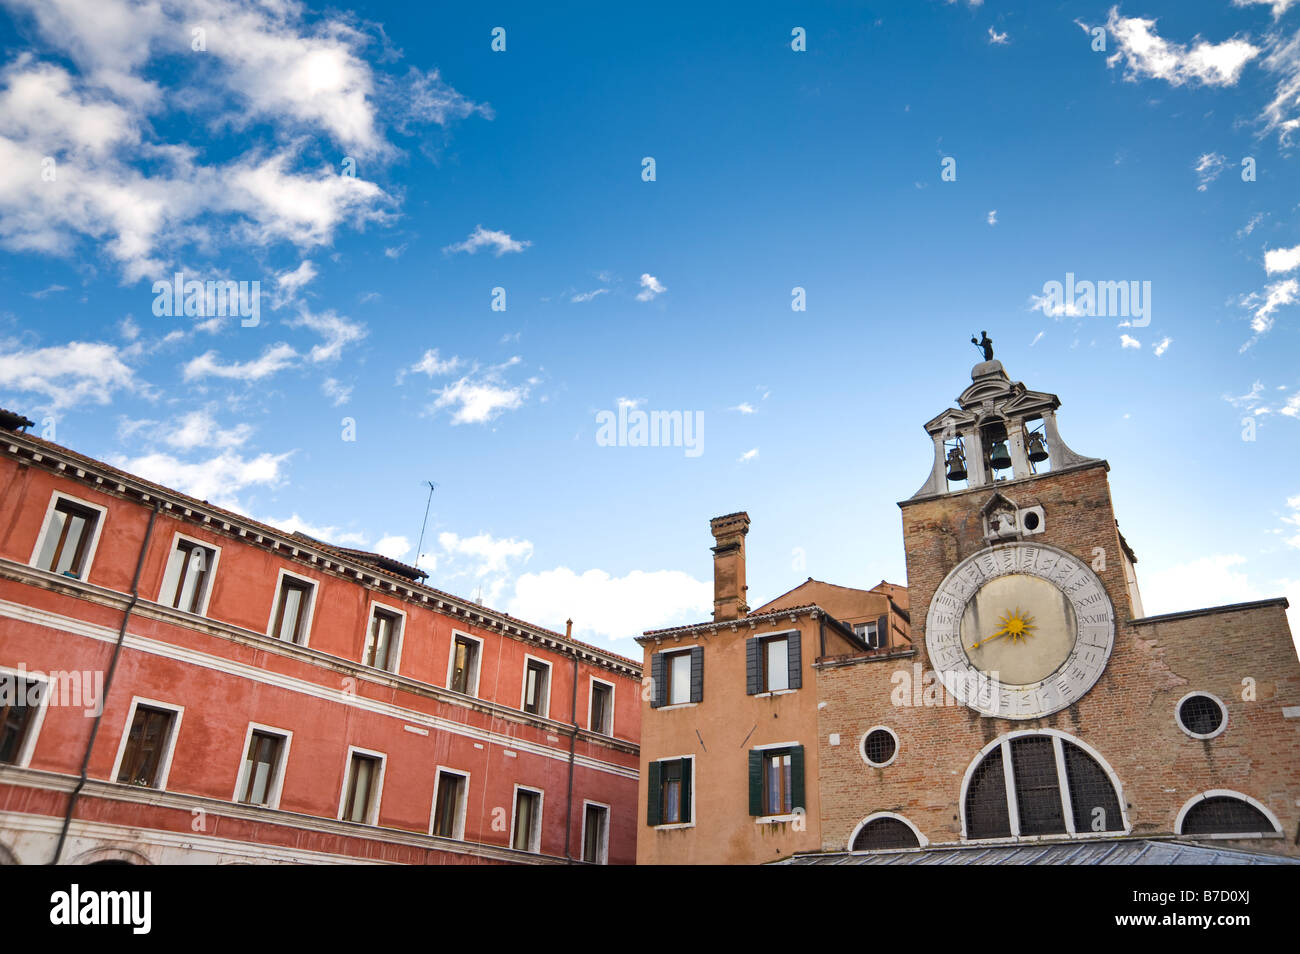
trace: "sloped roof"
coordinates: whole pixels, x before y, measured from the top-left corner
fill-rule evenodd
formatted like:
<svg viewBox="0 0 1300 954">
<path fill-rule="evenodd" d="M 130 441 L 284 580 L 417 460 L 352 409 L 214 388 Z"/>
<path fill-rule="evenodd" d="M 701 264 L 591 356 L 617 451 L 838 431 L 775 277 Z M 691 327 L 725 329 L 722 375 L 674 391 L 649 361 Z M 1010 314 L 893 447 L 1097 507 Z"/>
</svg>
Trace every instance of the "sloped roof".
<svg viewBox="0 0 1300 954">
<path fill-rule="evenodd" d="M 1107 838 L 1101 839 L 996 845 L 970 845 L 876 852 L 838 852 L 799 854 L 775 864 L 818 865 L 1290 865 L 1300 864 L 1300 859 L 1276 855 L 1217 847 L 1212 845 L 1170 840 Z"/>
</svg>

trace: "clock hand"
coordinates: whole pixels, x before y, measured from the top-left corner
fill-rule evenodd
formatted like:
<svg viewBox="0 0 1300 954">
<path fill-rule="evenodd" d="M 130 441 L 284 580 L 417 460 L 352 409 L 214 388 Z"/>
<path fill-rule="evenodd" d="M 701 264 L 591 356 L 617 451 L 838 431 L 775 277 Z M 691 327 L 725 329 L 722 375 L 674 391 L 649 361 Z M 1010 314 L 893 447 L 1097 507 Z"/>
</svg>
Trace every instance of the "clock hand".
<svg viewBox="0 0 1300 954">
<path fill-rule="evenodd" d="M 1004 629 L 987 638 L 976 643 L 969 648 L 973 651 L 977 649 L 981 646 L 988 642 L 1009 634 L 1011 631 Z"/>
</svg>

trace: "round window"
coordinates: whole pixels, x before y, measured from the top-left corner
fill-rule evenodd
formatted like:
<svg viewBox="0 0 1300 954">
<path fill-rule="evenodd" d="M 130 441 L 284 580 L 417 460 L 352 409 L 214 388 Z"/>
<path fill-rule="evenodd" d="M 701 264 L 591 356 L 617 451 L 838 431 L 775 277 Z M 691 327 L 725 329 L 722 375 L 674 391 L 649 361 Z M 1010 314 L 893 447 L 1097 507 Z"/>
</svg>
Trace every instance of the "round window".
<svg viewBox="0 0 1300 954">
<path fill-rule="evenodd" d="M 1226 727 L 1227 713 L 1222 703 L 1215 697 L 1206 693 L 1192 693 L 1180 700 L 1176 710 L 1177 721 L 1182 729 L 1194 738 L 1203 739 L 1216 736 Z"/>
<path fill-rule="evenodd" d="M 867 732 L 863 739 L 862 750 L 863 755 L 868 764 L 874 767 L 883 767 L 891 763 L 897 754 L 898 746 L 897 736 L 890 729 L 883 727 L 877 727 Z"/>
</svg>

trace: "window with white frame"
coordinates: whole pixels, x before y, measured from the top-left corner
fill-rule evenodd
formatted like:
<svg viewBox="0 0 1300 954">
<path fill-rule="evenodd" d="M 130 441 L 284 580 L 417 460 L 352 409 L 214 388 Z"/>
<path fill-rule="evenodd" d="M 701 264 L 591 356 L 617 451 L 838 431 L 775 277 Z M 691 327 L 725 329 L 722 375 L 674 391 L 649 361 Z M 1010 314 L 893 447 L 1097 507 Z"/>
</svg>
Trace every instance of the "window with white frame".
<svg viewBox="0 0 1300 954">
<path fill-rule="evenodd" d="M 133 699 L 126 731 L 121 739 L 114 775 L 116 782 L 165 790 L 184 708 L 150 700 Z"/>
<path fill-rule="evenodd" d="M 608 864 L 609 814 L 609 806 L 588 801 L 584 803 L 582 842 L 583 846 L 582 861 L 594 864 Z"/>
<path fill-rule="evenodd" d="M 404 614 L 392 609 L 375 604 L 372 608 L 368 626 L 366 642 L 362 660 L 364 665 L 392 672 L 396 671 L 404 620 Z"/>
<path fill-rule="evenodd" d="M 205 614 L 217 563 L 219 550 L 193 539 L 177 534 L 164 575 L 159 602 L 186 612 L 201 615 Z"/>
<path fill-rule="evenodd" d="M 305 645 L 308 637 L 315 589 L 315 584 L 310 580 L 281 571 L 276 599 L 272 614 L 269 635 L 287 642 Z"/>
<path fill-rule="evenodd" d="M 514 849 L 536 853 L 540 851 L 541 817 L 543 793 L 537 790 L 516 786 L 511 845 Z"/>
<path fill-rule="evenodd" d="M 451 690 L 472 696 L 477 696 L 481 658 L 482 640 L 462 633 L 455 633 L 452 645 L 447 684 Z"/>
<path fill-rule="evenodd" d="M 444 837 L 463 840 L 469 780 L 469 774 L 457 770 L 439 767 L 436 776 L 434 798 L 434 811 L 430 834 Z"/>
<path fill-rule="evenodd" d="M 384 756 L 380 753 L 349 748 L 349 760 L 340 809 L 340 820 L 372 825 L 377 824 L 384 768 Z"/>
<path fill-rule="evenodd" d="M 525 664 L 523 694 L 521 708 L 526 712 L 547 718 L 549 711 L 549 688 L 551 667 L 549 663 L 532 657 L 526 657 Z"/>
<path fill-rule="evenodd" d="M 589 726 L 591 731 L 607 735 L 613 735 L 614 703 L 614 685 L 597 679 L 593 677 L 591 683 Z"/>
<path fill-rule="evenodd" d="M 236 787 L 235 800 L 241 803 L 278 809 L 291 736 L 289 732 L 255 724 L 249 724 L 248 737 Z"/>
<path fill-rule="evenodd" d="M 49 700 L 49 684 L 47 679 L 27 672 L 2 668 L 0 672 L 0 763 L 20 767 L 28 766 Z"/>
<path fill-rule="evenodd" d="M 107 510 L 57 492 L 51 500 L 43 528 L 32 557 L 32 566 L 72 578 L 86 579 Z"/>
</svg>

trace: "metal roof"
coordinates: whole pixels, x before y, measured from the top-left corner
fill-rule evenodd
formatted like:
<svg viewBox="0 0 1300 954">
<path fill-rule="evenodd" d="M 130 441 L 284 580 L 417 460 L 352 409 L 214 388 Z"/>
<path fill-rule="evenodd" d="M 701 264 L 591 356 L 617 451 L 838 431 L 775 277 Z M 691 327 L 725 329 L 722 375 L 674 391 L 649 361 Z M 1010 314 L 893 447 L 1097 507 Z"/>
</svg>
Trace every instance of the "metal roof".
<svg viewBox="0 0 1300 954">
<path fill-rule="evenodd" d="M 1216 847 L 1210 844 L 1144 839 L 1091 839 L 1086 841 L 1067 841 L 993 845 L 948 846 L 894 851 L 809 853 L 796 855 L 775 864 L 800 865 L 1013 865 L 1020 864 L 1051 865 L 1275 865 L 1300 864 L 1300 859 L 1271 854 Z"/>
</svg>

